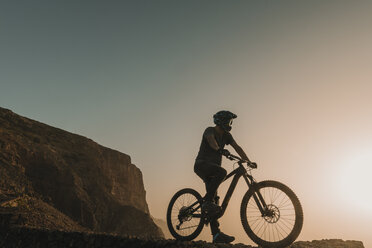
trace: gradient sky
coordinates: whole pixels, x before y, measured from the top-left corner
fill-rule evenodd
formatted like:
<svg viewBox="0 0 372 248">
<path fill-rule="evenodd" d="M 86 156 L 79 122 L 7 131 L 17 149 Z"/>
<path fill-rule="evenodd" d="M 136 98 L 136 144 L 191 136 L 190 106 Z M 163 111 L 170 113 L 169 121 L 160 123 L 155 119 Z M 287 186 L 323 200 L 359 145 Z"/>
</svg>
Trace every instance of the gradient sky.
<svg viewBox="0 0 372 248">
<path fill-rule="evenodd" d="M 212 124 L 212 115 L 218 110 L 227 109 L 239 115 L 231 133 L 253 161 L 257 161 L 259 168 L 254 174 L 258 180 L 274 179 L 285 183 L 295 191 L 303 204 L 305 216 L 304 227 L 299 239 L 304 240 L 335 238 L 362 240 L 367 248 L 372 246 L 370 234 L 372 200 L 370 196 L 372 167 L 372 1 L 121 1 L 49 1 L 0 1 L 0 105 L 22 115 L 90 138 L 103 145 L 131 155 L 133 161 L 143 172 L 150 210 L 153 216 L 164 219 L 167 205 L 172 195 L 182 187 L 192 187 L 204 193 L 203 183 L 193 172 L 193 163 L 199 147 L 203 129 Z M 240 201 L 247 187 L 241 183 L 222 221 L 223 232 L 237 235 L 237 242 L 250 242 L 241 226 L 239 217 Z M 224 166 L 228 171 L 232 169 L 232 164 L 224 160 Z M 202 236 L 209 238 L 209 229 Z"/>
</svg>

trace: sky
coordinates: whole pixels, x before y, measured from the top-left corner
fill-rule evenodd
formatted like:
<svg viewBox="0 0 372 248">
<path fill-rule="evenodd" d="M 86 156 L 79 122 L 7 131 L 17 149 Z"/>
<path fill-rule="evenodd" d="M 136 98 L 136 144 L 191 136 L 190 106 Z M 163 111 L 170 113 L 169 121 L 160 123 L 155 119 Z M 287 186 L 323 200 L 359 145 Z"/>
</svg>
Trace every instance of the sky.
<svg viewBox="0 0 372 248">
<path fill-rule="evenodd" d="M 192 170 L 204 128 L 213 125 L 212 115 L 220 110 L 229 110 L 237 114 L 231 133 L 252 160 L 258 162 L 258 169 L 252 173 L 258 181 L 272 179 L 285 183 L 296 192 L 304 208 L 304 226 L 298 240 L 338 238 L 364 241 L 365 247 L 372 247 L 372 239 L 369 232 L 372 215 L 372 200 L 370 196 L 372 167 L 372 69 L 372 2 L 368 1 L 166 1 L 71 1 L 5 1 L 0 1 L 0 106 L 27 117 L 88 137 L 101 144 L 130 155 L 134 164 L 142 170 L 150 211 L 153 216 L 164 219 L 168 203 L 173 194 L 181 188 L 192 187 L 204 193 L 203 183 Z M 241 199 L 248 187 L 240 182 L 221 223 L 223 232 L 237 236 L 236 242 L 251 243 L 240 224 L 239 212 Z M 232 163 L 224 159 L 223 166 L 229 172 L 233 168 Z M 211 238 L 206 227 L 201 237 Z M 226 185 L 221 185 L 220 195 L 226 190 Z"/>
</svg>

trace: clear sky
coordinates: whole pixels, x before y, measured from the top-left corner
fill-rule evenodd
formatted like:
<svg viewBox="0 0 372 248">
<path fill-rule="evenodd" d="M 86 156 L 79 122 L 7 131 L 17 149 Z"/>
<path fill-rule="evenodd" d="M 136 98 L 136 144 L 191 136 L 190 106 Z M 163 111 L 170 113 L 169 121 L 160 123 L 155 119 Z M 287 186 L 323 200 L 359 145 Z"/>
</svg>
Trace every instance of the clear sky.
<svg viewBox="0 0 372 248">
<path fill-rule="evenodd" d="M 257 161 L 259 168 L 254 174 L 258 180 L 274 179 L 285 183 L 295 191 L 303 204 L 305 216 L 304 227 L 299 239 L 305 240 L 335 238 L 362 240 L 367 248 L 371 246 L 370 227 L 372 220 L 371 176 L 372 154 L 372 2 L 368 1 L 102 1 L 9 1 L 0 1 L 0 105 L 24 116 L 91 138 L 99 143 L 130 155 L 133 162 L 143 171 L 150 212 L 156 217 L 165 219 L 166 207 L 172 195 L 180 188 L 192 187 L 203 192 L 203 183 L 193 172 L 193 164 L 204 129 L 212 124 L 212 114 L 225 108 L 239 115 L 231 133 L 253 161 Z M 240 225 L 239 212 L 240 201 L 247 186 L 240 184 L 222 221 L 223 232 L 237 235 L 237 242 L 250 242 Z M 228 171 L 232 169 L 232 164 L 224 160 L 224 166 Z"/>
</svg>

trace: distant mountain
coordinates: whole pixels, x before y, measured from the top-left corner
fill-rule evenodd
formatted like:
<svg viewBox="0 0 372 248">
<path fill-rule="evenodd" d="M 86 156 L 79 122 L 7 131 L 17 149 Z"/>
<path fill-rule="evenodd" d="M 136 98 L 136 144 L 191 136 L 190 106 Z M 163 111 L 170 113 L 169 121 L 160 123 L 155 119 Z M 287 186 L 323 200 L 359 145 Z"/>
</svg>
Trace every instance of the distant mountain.
<svg viewBox="0 0 372 248">
<path fill-rule="evenodd" d="M 88 230 L 140 236 L 145 237 L 163 237 L 161 230 L 155 224 L 151 218 L 145 198 L 146 194 L 143 183 L 142 173 L 136 166 L 132 164 L 129 156 L 114 150 L 102 146 L 89 139 L 18 115 L 7 109 L 0 108 L 0 224 L 20 225 L 72 230 Z"/>
<path fill-rule="evenodd" d="M 152 217 L 153 220 L 158 227 L 160 227 L 163 233 L 165 238 L 168 239 L 173 239 L 173 237 L 169 231 L 166 221 L 162 219 L 158 218 Z"/>
</svg>

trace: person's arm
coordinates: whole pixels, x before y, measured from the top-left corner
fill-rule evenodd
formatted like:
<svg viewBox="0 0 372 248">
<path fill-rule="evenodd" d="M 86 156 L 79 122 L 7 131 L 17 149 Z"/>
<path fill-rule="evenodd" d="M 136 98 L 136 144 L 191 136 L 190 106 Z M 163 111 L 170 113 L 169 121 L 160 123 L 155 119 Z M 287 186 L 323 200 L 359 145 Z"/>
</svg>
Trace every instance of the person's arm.
<svg viewBox="0 0 372 248">
<path fill-rule="evenodd" d="M 246 154 L 240 146 L 233 140 L 231 144 L 230 144 L 239 155 L 241 158 L 250 162 L 250 161 Z"/>
<path fill-rule="evenodd" d="M 213 132 L 210 131 L 206 133 L 205 136 L 208 142 L 212 149 L 216 150 L 217 152 L 220 148 L 216 140 Z"/>
</svg>

